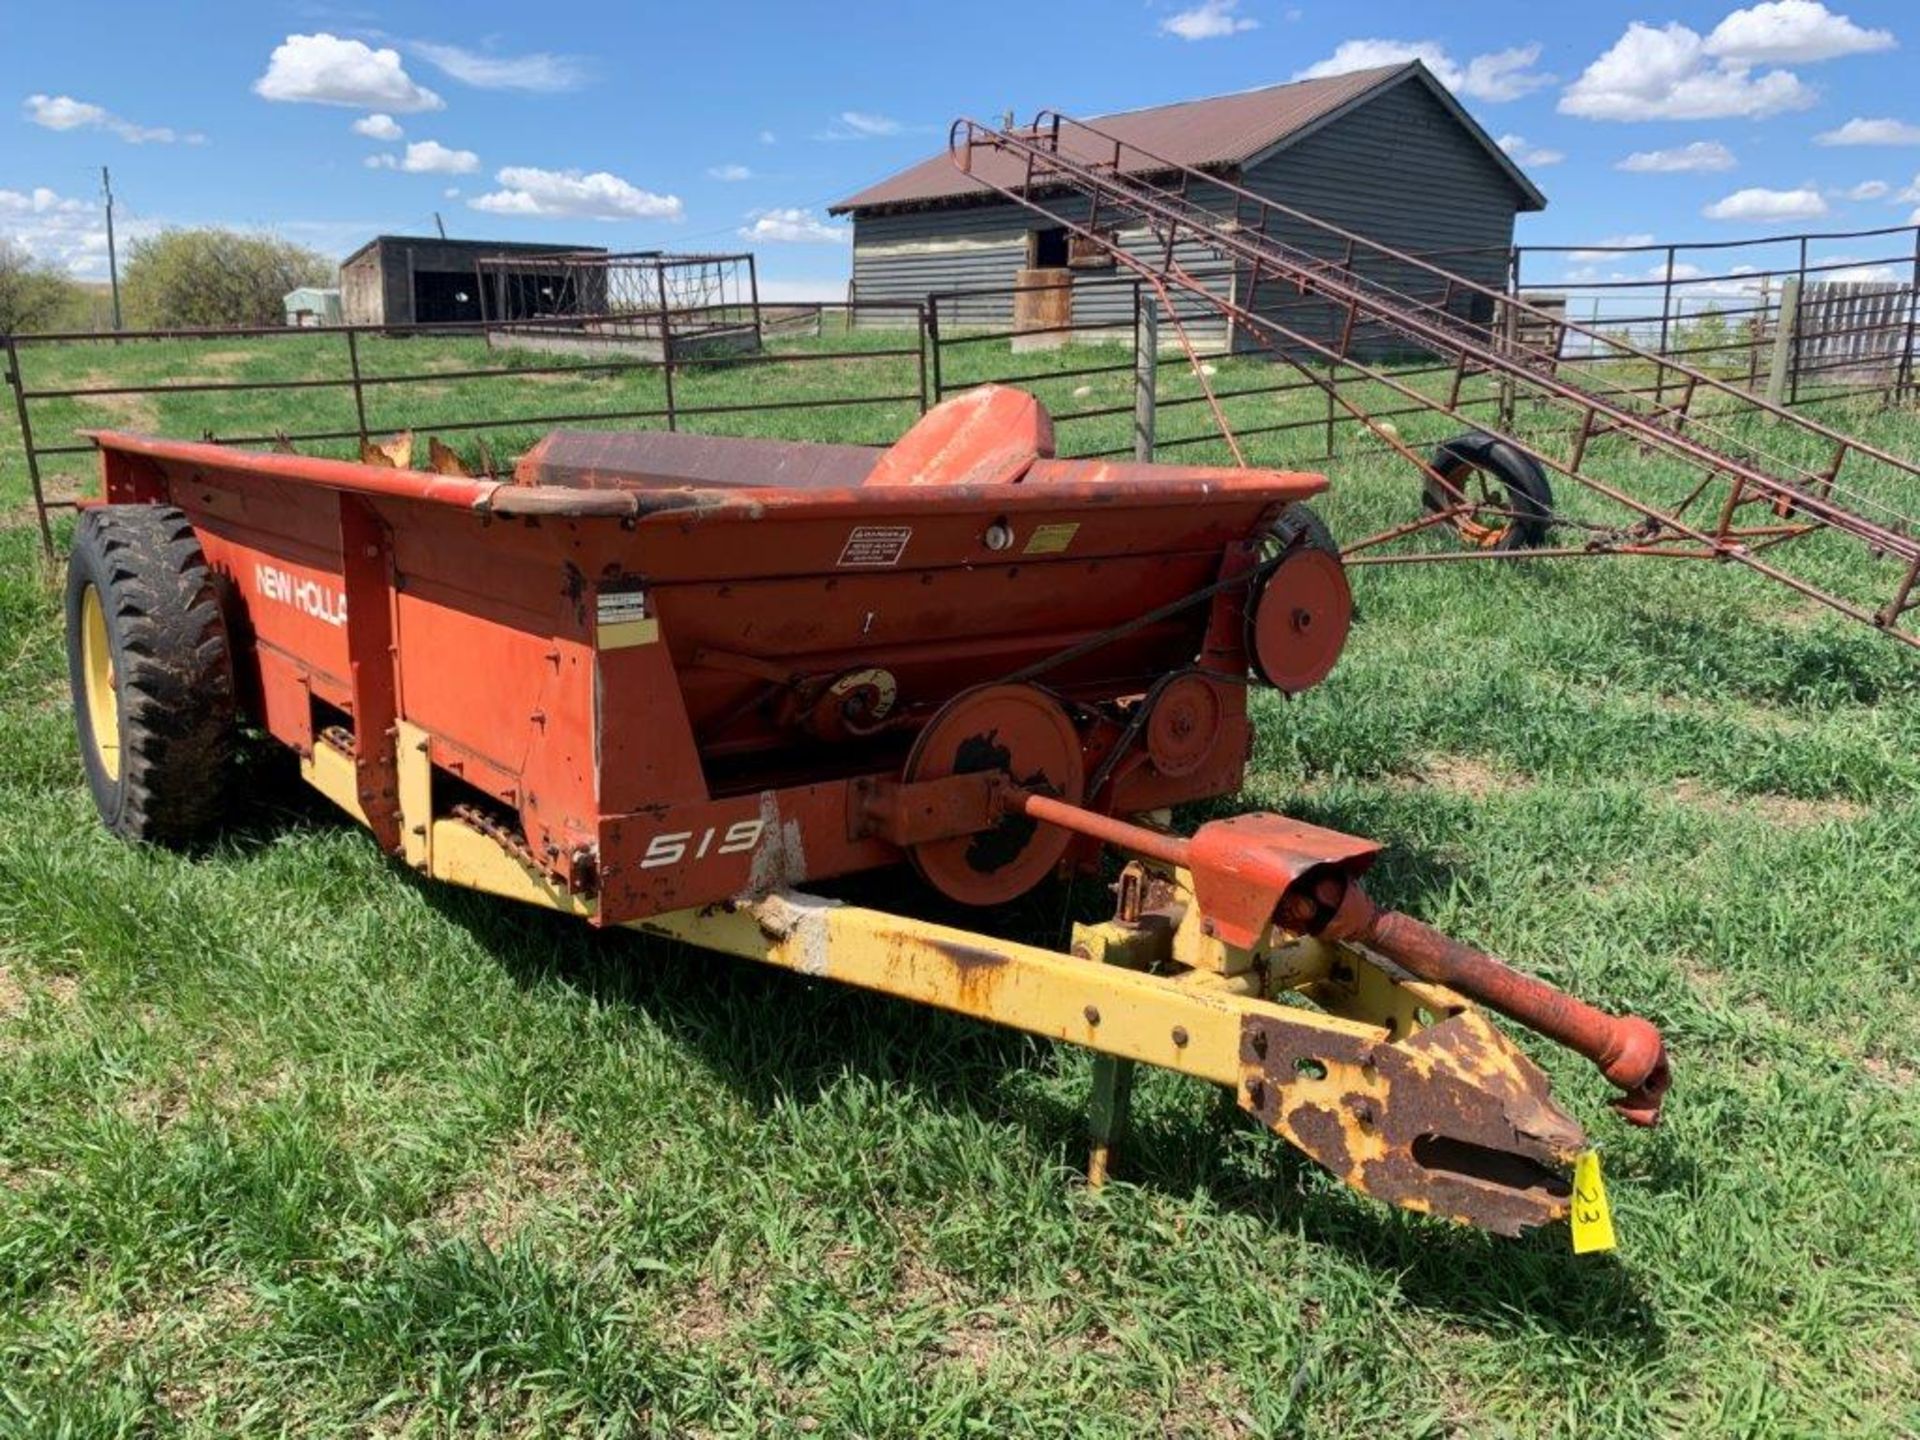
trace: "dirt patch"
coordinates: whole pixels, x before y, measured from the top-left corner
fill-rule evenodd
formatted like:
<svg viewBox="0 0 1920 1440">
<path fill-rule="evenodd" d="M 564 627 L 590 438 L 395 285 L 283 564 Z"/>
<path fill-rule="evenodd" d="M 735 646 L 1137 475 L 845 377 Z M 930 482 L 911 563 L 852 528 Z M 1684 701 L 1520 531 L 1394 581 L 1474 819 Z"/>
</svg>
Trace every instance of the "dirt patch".
<svg viewBox="0 0 1920 1440">
<path fill-rule="evenodd" d="M 259 352 L 242 349 L 213 349 L 196 353 L 193 357 L 194 364 L 219 371 L 226 372 L 259 358 Z"/>
<path fill-rule="evenodd" d="M 0 963 L 0 1022 L 14 1020 L 25 1014 L 36 993 L 63 1007 L 71 1005 L 78 997 L 78 981 L 71 976 L 57 975 L 24 979 L 6 965 Z"/>
<path fill-rule="evenodd" d="M 150 394 L 76 396 L 74 403 L 82 409 L 82 426 L 100 425 L 139 432 L 157 432 L 162 428 L 155 395 Z M 89 370 L 78 377 L 75 388 L 110 387 L 124 383 L 124 378 L 102 370 Z"/>
<path fill-rule="evenodd" d="M 977 1311 L 966 1316 L 937 1342 L 938 1352 L 950 1363 L 967 1366 L 979 1374 L 985 1373 L 1004 1348 L 1004 1340 L 997 1320 L 990 1311 Z"/>
<path fill-rule="evenodd" d="M 0 964 L 0 1020 L 10 1020 L 26 1012 L 29 999 L 28 992 L 15 976 L 9 967 Z"/>
<path fill-rule="evenodd" d="M 1528 782 L 1521 778 L 1500 773 L 1480 758 L 1453 754 L 1437 754 L 1423 758 L 1417 774 L 1394 777 L 1389 783 L 1390 787 L 1405 790 L 1434 789 L 1475 799 L 1510 793 L 1526 788 Z"/>
<path fill-rule="evenodd" d="M 590 1186 L 592 1170 L 572 1133 L 548 1123 L 521 1136 L 500 1153 L 484 1173 L 452 1192 L 431 1216 L 436 1229 L 477 1236 L 491 1249 L 500 1250 L 538 1212 Z"/>
<path fill-rule="evenodd" d="M 724 1341 L 740 1324 L 762 1311 L 765 1297 L 765 1276 L 758 1273 L 737 1274 L 726 1283 L 704 1274 L 688 1293 L 663 1307 L 662 1330 L 668 1339 L 700 1348 Z"/>
<path fill-rule="evenodd" d="M 1163 1433 L 1174 1436 L 1214 1437 L 1258 1434 L 1258 1422 L 1250 1411 L 1244 1384 L 1218 1362 L 1210 1361 L 1188 1368 L 1177 1384 L 1173 1404 L 1163 1418 Z"/>
<path fill-rule="evenodd" d="M 1868 1056 L 1863 1061 L 1863 1067 L 1877 1079 L 1894 1087 L 1904 1089 L 1911 1088 L 1920 1077 L 1920 1071 L 1909 1065 L 1877 1056 Z"/>
<path fill-rule="evenodd" d="M 1713 815 L 1757 819 L 1771 825 L 1787 828 L 1806 828 L 1823 824 L 1857 822 L 1868 814 L 1868 806 L 1842 797 L 1806 799 L 1770 794 L 1738 795 L 1713 790 L 1696 780 L 1683 778 L 1672 783 L 1667 792 L 1671 798 L 1688 807 Z"/>
</svg>

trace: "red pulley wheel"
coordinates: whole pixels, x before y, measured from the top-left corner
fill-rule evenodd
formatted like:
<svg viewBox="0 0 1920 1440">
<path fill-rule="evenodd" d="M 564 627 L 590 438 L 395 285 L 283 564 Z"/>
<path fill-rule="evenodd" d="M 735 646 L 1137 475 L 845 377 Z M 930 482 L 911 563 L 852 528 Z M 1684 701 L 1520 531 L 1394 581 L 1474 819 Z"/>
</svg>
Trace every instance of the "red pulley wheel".
<svg viewBox="0 0 1920 1440">
<path fill-rule="evenodd" d="M 1211 755 L 1225 725 L 1226 705 L 1216 682 L 1190 671 L 1169 675 L 1157 683 L 1144 702 L 1149 706 L 1145 734 L 1146 749 L 1156 772 L 1171 778 L 1183 777 L 1199 769 Z"/>
<path fill-rule="evenodd" d="M 1352 613 L 1351 591 L 1340 559 L 1316 547 L 1301 545 L 1289 552 L 1268 576 L 1249 614 L 1247 648 L 1256 673 L 1268 684 L 1292 694 L 1319 683 L 1330 673 L 1344 646 L 1350 628 Z"/>
<path fill-rule="evenodd" d="M 1063 707 L 1043 690 L 1024 684 L 993 684 L 962 692 L 944 706 L 916 739 L 902 777 L 908 783 L 982 771 L 1001 770 L 1021 786 L 1077 805 L 1084 797 L 1085 772 L 1081 738 Z M 1004 903 L 1034 888 L 1059 864 L 1073 838 L 1067 831 L 1010 814 L 989 831 L 912 845 L 907 852 L 919 873 L 941 893 L 961 903 L 981 906 Z"/>
</svg>

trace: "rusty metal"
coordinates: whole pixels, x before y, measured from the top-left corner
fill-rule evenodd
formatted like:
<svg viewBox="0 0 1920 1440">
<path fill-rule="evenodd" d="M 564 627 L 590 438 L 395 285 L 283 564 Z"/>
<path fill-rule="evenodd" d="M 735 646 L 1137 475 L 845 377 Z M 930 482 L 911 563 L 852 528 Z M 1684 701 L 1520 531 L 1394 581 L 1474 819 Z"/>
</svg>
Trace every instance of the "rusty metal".
<svg viewBox="0 0 1920 1440">
<path fill-rule="evenodd" d="M 1626 1092 L 1612 1102 L 1626 1120 L 1645 1126 L 1655 1125 L 1672 1074 L 1658 1028 L 1639 1016 L 1612 1016 L 1399 912 L 1377 907 L 1358 882 L 1380 852 L 1378 844 L 1281 816 L 1257 813 L 1202 825 L 1190 839 L 1161 834 L 1045 795 L 1023 794 L 1016 801 L 1021 814 L 1189 872 L 1206 933 L 1239 950 L 1257 950 L 1277 925 L 1288 932 L 1362 944 L 1427 980 L 1478 1000 L 1591 1060 L 1608 1080 Z"/>
<path fill-rule="evenodd" d="M 1658 1120 L 1662 1101 L 1671 1081 L 1670 1066 L 1660 1031 L 1640 1016 L 1612 1016 L 1511 967 L 1404 914 L 1377 906 L 1358 884 L 1348 884 L 1333 920 L 1318 927 L 1317 933 L 1364 944 L 1423 979 L 1447 986 L 1482 1002 L 1591 1060 L 1610 1082 L 1626 1092 L 1610 1101 L 1622 1116 L 1638 1126 L 1653 1126 Z"/>
<path fill-rule="evenodd" d="M 1034 685 L 1000 684 L 966 691 L 950 700 L 920 733 L 902 771 L 906 786 L 965 774 L 993 773 L 1076 806 L 1084 796 L 1085 774 L 1082 742 L 1072 720 L 1057 701 Z M 908 845 L 908 854 L 917 871 L 941 893 L 964 904 L 989 905 L 1005 902 L 1029 891 L 1059 865 L 1071 843 L 1069 831 L 1039 826 L 1018 813 L 1005 813 L 987 830 Z"/>
<path fill-rule="evenodd" d="M 1352 596 L 1340 559 L 1310 545 L 1297 546 L 1282 556 L 1262 583 L 1249 616 L 1247 648 L 1262 679 L 1285 693 L 1297 693 L 1317 685 L 1330 674 L 1344 648 L 1352 619 Z"/>
<path fill-rule="evenodd" d="M 1481 426 L 1554 473 L 1581 484 L 1625 512 L 1627 521 L 1590 539 L 1588 549 L 1676 558 L 1709 558 L 1739 564 L 1913 647 L 1920 641 L 1900 606 L 1883 597 L 1920 556 L 1920 521 L 1912 508 L 1920 494 L 1920 465 L 1757 398 L 1698 369 L 1530 306 L 1522 300 L 1243 189 L 1222 177 L 1153 153 L 1103 128 L 1044 111 L 1031 127 L 1013 131 L 959 119 L 952 128 L 950 154 L 960 172 L 1103 250 L 1152 289 L 1204 303 L 1313 383 L 1432 481 L 1436 472 L 1330 374 L 1318 374 L 1307 361 L 1324 362 L 1426 410 L 1456 414 L 1445 398 L 1428 394 L 1362 352 L 1356 327 L 1485 376 L 1533 407 L 1524 438 L 1499 424 Z M 1591 443 L 1602 429 L 1663 457 L 1696 478 L 1790 509 L 1812 527 L 1845 537 L 1897 568 L 1870 598 L 1841 593 L 1755 553 L 1763 536 L 1733 515 L 1706 529 L 1639 493 L 1640 481 L 1609 478 L 1623 452 Z M 1347 322 L 1335 341 L 1255 309 L 1199 280 L 1181 257 L 1195 250 L 1294 291 Z M 1653 384 L 1623 384 L 1460 312 L 1476 305 L 1578 338 L 1596 353 L 1631 362 L 1652 377 Z M 1694 402 L 1711 395 L 1730 412 L 1768 416 L 1778 432 L 1820 442 L 1833 459 L 1819 470 L 1788 461 Z M 1153 245 L 1132 250 L 1078 222 L 1073 207 L 1097 202 L 1106 215 L 1153 235 Z M 1282 231 L 1352 248 L 1356 262 L 1338 267 L 1275 235 Z M 1197 205 L 1187 193 L 1203 183 L 1261 220 L 1252 226 Z M 1566 451 L 1536 423 L 1543 414 L 1559 414 L 1570 429 Z M 1898 504 L 1869 492 L 1876 483 L 1899 486 Z M 1686 407 L 1665 403 L 1670 391 L 1685 396 Z M 980 164 L 982 153 L 997 156 L 995 168 Z"/>
</svg>

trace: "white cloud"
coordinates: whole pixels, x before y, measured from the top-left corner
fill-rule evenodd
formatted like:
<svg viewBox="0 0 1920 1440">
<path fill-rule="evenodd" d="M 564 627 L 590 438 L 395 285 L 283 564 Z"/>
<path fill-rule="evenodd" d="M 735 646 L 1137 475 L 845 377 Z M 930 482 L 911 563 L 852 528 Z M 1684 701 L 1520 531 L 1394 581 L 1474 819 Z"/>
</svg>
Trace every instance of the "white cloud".
<svg viewBox="0 0 1920 1440">
<path fill-rule="evenodd" d="M 1913 181 L 1893 198 L 1898 201 L 1907 202 L 1920 201 L 1920 175 L 1916 175 Z"/>
<path fill-rule="evenodd" d="M 1832 13 L 1818 0 L 1765 0 L 1761 3 L 1729 13 L 1706 38 L 1707 52 L 1717 57 L 1745 64 L 1819 61 L 1846 55 L 1894 48 L 1897 42 L 1889 31 L 1863 29 L 1845 16 Z"/>
<path fill-rule="evenodd" d="M 815 217 L 809 208 L 778 208 L 752 214 L 752 225 L 740 227 L 738 234 L 751 242 L 849 244 L 852 234 L 850 227 L 833 224 Z"/>
<path fill-rule="evenodd" d="M 839 122 L 859 135 L 871 137 L 889 136 L 899 133 L 902 128 L 901 122 L 884 115 L 850 110 L 841 112 L 838 118 Z"/>
<path fill-rule="evenodd" d="M 445 103 L 435 92 L 416 83 L 405 71 L 398 52 L 390 48 L 373 49 L 358 39 L 343 39 L 325 32 L 309 35 L 289 35 L 272 53 L 267 71 L 253 84 L 254 92 L 271 101 L 318 103 L 404 113 L 442 109 Z"/>
<path fill-rule="evenodd" d="M 1790 190 L 1776 190 L 1759 187 L 1743 188 L 1705 207 L 1702 212 L 1707 218 L 1732 221 L 1784 221 L 1816 218 L 1827 213 L 1826 202 L 1817 190 L 1808 185 Z"/>
<path fill-rule="evenodd" d="M 1823 270 L 1818 273 L 1818 279 L 1825 281 L 1836 281 L 1850 283 L 1898 283 L 1910 277 L 1910 266 L 1902 266 L 1898 270 L 1892 265 L 1881 263 L 1843 265 L 1840 269 Z"/>
<path fill-rule="evenodd" d="M 407 173 L 456 175 L 474 173 L 479 167 L 479 158 L 474 151 L 451 148 L 431 139 L 408 143 L 403 155 L 384 154 L 367 157 L 365 164 L 375 168 L 396 169 Z"/>
<path fill-rule="evenodd" d="M 23 106 L 29 121 L 45 128 L 60 131 L 85 127 L 89 128 L 103 125 L 109 113 L 103 107 L 64 96 L 49 96 L 42 94 L 35 94 L 28 97 Z"/>
<path fill-rule="evenodd" d="M 96 104 L 81 101 L 65 95 L 53 96 L 33 94 L 22 104 L 25 117 L 32 123 L 51 130 L 98 129 L 113 134 L 131 144 L 184 142 L 190 144 L 203 144 L 205 136 L 194 131 L 183 135 L 168 127 L 143 126 L 127 120 Z"/>
<path fill-rule="evenodd" d="M 1859 183 L 1842 192 L 1842 198 L 1851 201 L 1869 201 L 1883 199 L 1889 195 L 1891 188 L 1887 182 L 1879 180 L 1867 180 Z"/>
<path fill-rule="evenodd" d="M 770 146 L 777 143 L 777 136 L 771 129 L 761 129 L 758 134 L 759 143 Z"/>
<path fill-rule="evenodd" d="M 1634 233 L 1618 236 L 1604 237 L 1597 244 L 1597 248 L 1574 250 L 1567 255 L 1570 261 L 1590 263 L 1601 262 L 1611 259 L 1618 249 L 1652 245 L 1655 237 L 1649 233 Z"/>
<path fill-rule="evenodd" d="M 1552 76 L 1531 69 L 1542 53 L 1539 44 L 1527 45 L 1470 57 L 1462 66 L 1436 41 L 1365 38 L 1343 41 L 1330 57 L 1293 74 L 1293 80 L 1310 79 L 1420 60 L 1446 88 L 1464 96 L 1490 102 L 1510 101 L 1554 82 Z"/>
<path fill-rule="evenodd" d="M 1748 63 L 1712 55 L 1699 33 L 1673 21 L 1658 29 L 1635 20 L 1611 47 L 1591 64 L 1561 95 L 1557 108 L 1563 113 L 1596 120 L 1627 121 L 1708 119 L 1736 116 L 1759 118 L 1812 105 L 1816 94 L 1790 71 L 1776 69 L 1755 75 Z"/>
<path fill-rule="evenodd" d="M 1257 20 L 1237 15 L 1238 0 L 1201 0 L 1200 4 L 1163 19 L 1159 27 L 1160 32 L 1190 41 L 1225 37 L 1259 28 Z"/>
<path fill-rule="evenodd" d="M 1719 172 L 1735 168 L 1737 162 L 1731 150 L 1720 141 L 1695 141 L 1680 147 L 1634 152 L 1615 164 L 1614 169 L 1628 172 L 1653 173 Z"/>
<path fill-rule="evenodd" d="M 1564 152 L 1547 147 L 1530 144 L 1523 136 L 1511 133 L 1500 136 L 1496 142 L 1499 148 L 1519 165 L 1539 168 L 1558 164 L 1566 158 Z"/>
<path fill-rule="evenodd" d="M 390 143 L 399 140 L 404 134 L 403 128 L 390 115 L 383 113 L 373 113 L 355 120 L 350 127 L 353 132 L 365 137 Z"/>
<path fill-rule="evenodd" d="M 838 113 L 824 130 L 813 133 L 812 139 L 827 141 L 859 141 L 896 136 L 921 130 L 928 127 L 909 126 L 897 119 L 883 114 L 853 110 L 845 110 Z M 763 139 L 769 132 L 762 132 Z"/>
<path fill-rule="evenodd" d="M 476 88 L 514 90 L 541 93 L 559 93 L 579 88 L 590 79 L 589 67 L 581 57 L 542 52 L 516 56 L 492 56 L 445 43 L 417 40 L 408 43 L 408 48 L 451 77 Z"/>
<path fill-rule="evenodd" d="M 710 177 L 724 182 L 742 182 L 752 179 L 754 172 L 747 166 L 735 163 L 729 163 L 711 167 L 706 171 Z"/>
<path fill-rule="evenodd" d="M 62 195 L 43 185 L 26 192 L 0 188 L 0 237 L 20 247 L 33 258 L 80 276 L 105 273 L 106 237 L 99 205 Z M 122 234 L 141 234 L 151 225 L 133 221 L 124 225 Z"/>
<path fill-rule="evenodd" d="M 448 186 L 443 189 L 443 198 L 451 199 L 458 198 L 462 192 L 461 188 L 457 186 Z"/>
<path fill-rule="evenodd" d="M 557 216 L 606 220 L 635 219 L 663 219 L 676 222 L 684 218 L 684 208 L 679 198 L 647 191 L 605 171 L 586 173 L 576 170 L 549 170 L 536 167 L 510 166 L 496 172 L 496 181 L 504 188 L 470 199 L 469 207 L 494 214 L 522 216 Z"/>
<path fill-rule="evenodd" d="M 1920 145 L 1920 126 L 1890 118 L 1856 118 L 1848 120 L 1838 128 L 1815 135 L 1815 143 L 1824 146 L 1901 146 Z"/>
</svg>

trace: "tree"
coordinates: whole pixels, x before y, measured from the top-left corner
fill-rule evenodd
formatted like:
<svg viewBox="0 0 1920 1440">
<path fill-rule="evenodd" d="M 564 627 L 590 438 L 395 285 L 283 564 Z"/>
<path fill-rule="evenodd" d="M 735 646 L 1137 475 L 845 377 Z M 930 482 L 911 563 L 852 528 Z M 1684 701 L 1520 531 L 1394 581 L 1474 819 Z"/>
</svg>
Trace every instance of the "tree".
<svg viewBox="0 0 1920 1440">
<path fill-rule="evenodd" d="M 284 318 L 283 297 L 298 286 L 328 284 L 335 275 L 335 265 L 318 252 L 266 235 L 208 228 L 171 230 L 134 242 L 122 278 L 123 301 L 129 324 L 139 328 L 253 326 L 279 324 Z"/>
<path fill-rule="evenodd" d="M 49 329 L 80 300 L 78 287 L 50 264 L 37 260 L 21 246 L 6 237 L 0 237 L 0 334 Z"/>
</svg>

